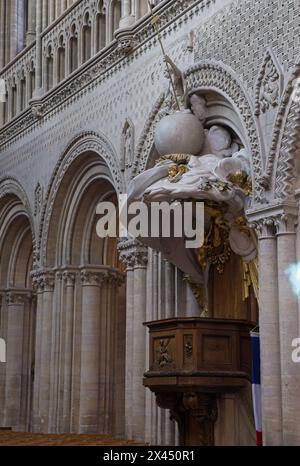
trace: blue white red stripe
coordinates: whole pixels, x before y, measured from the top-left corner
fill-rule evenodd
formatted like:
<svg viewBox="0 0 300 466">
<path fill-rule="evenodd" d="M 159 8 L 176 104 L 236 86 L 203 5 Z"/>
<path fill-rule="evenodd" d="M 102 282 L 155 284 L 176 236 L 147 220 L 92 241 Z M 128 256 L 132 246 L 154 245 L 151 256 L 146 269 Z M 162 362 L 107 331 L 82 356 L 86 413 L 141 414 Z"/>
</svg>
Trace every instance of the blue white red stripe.
<svg viewBox="0 0 300 466">
<path fill-rule="evenodd" d="M 261 387 L 260 364 L 260 338 L 259 333 L 255 332 L 250 332 L 251 337 L 252 359 L 252 390 L 253 406 L 255 423 L 257 444 L 258 446 L 262 446 L 262 417 L 261 394 Z"/>
</svg>

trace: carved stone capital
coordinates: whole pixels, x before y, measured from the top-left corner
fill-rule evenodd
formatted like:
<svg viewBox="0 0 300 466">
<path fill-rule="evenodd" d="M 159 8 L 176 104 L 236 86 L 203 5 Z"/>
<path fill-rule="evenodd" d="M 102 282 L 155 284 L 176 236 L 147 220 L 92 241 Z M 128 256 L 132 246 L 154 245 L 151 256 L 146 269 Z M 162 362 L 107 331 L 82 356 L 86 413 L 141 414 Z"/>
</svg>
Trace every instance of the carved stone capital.
<svg viewBox="0 0 300 466">
<path fill-rule="evenodd" d="M 55 272 L 51 271 L 39 271 L 32 273 L 32 278 L 33 286 L 37 293 L 49 292 L 53 292 L 55 284 Z"/>
<path fill-rule="evenodd" d="M 251 225 L 255 230 L 259 239 L 265 239 L 275 237 L 276 235 L 291 234 L 295 233 L 298 220 L 298 208 L 296 202 L 287 202 L 283 203 L 273 204 L 267 205 L 256 210 L 249 210 L 247 213 L 247 217 Z"/>
<path fill-rule="evenodd" d="M 7 305 L 20 305 L 30 301 L 32 299 L 33 295 L 33 293 L 29 290 L 25 290 L 14 289 L 10 290 L 5 291 L 5 297 Z"/>
<path fill-rule="evenodd" d="M 124 263 L 127 269 L 138 267 L 147 267 L 148 261 L 148 248 L 140 243 L 137 239 L 121 239 L 118 244 L 118 248 L 120 260 Z"/>
<path fill-rule="evenodd" d="M 80 274 L 80 278 L 81 280 L 82 286 L 98 286 L 104 282 L 105 278 L 105 273 L 102 271 L 91 270 L 87 269 L 83 269 Z"/>
<path fill-rule="evenodd" d="M 104 277 L 104 281 L 109 284 L 113 286 L 118 287 L 125 283 L 125 274 L 116 270 L 109 270 L 105 273 Z"/>
<path fill-rule="evenodd" d="M 72 272 L 68 271 L 64 271 L 63 274 L 63 280 L 66 286 L 69 287 L 74 287 L 75 285 L 76 278 L 76 274 Z"/>
</svg>

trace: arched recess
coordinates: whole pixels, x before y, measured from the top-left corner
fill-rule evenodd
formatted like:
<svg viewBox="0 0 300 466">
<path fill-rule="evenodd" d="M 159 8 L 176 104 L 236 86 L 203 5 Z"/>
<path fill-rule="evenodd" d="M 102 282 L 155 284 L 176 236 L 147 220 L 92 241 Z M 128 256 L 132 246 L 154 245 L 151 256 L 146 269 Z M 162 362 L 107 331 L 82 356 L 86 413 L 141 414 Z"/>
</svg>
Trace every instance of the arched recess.
<svg viewBox="0 0 300 466">
<path fill-rule="evenodd" d="M 36 317 L 36 304 L 35 295 L 32 286 L 31 274 L 33 263 L 33 251 L 34 243 L 32 218 L 25 193 L 17 181 L 12 179 L 5 179 L 0 182 L 0 321 L 0 337 L 5 339 L 7 347 L 7 360 L 6 365 L 0 365 L 0 425 L 23 431 L 29 430 L 31 426 L 31 412 L 34 369 L 34 356 Z"/>
<path fill-rule="evenodd" d="M 122 185 L 114 153 L 108 142 L 91 133 L 86 133 L 73 141 L 58 163 L 46 197 L 46 204 L 42 219 L 43 226 L 41 246 L 42 274 L 46 271 L 51 278 L 51 289 L 48 288 L 49 329 L 44 329 L 43 341 L 48 341 L 48 349 L 52 368 L 42 382 L 49 391 L 49 399 L 42 403 L 43 419 L 37 417 L 35 430 L 44 429 L 53 432 L 107 433 L 122 435 L 124 427 L 125 301 L 124 273 L 118 259 L 116 237 L 102 239 L 97 236 L 96 225 L 99 218 L 96 213 L 98 203 L 110 201 L 117 206 L 117 193 Z M 51 341 L 62 349 L 59 355 L 55 355 Z M 42 362 L 45 352 L 41 348 L 40 357 Z M 54 414 L 51 409 L 53 404 L 58 407 Z M 38 301 L 43 306 L 45 301 L 38 297 Z M 41 387 L 36 386 L 38 399 Z M 38 321 L 44 317 L 38 312 Z M 40 290 L 42 297 L 46 288 Z M 43 363 L 41 362 L 41 381 Z"/>
<path fill-rule="evenodd" d="M 99 162 L 105 169 L 109 171 L 109 176 L 117 194 L 125 192 L 125 185 L 124 176 L 122 175 L 118 159 L 115 150 L 109 141 L 101 134 L 90 131 L 78 134 L 70 143 L 64 151 L 57 164 L 50 182 L 45 198 L 45 202 L 41 218 L 41 223 L 38 240 L 38 245 L 40 264 L 43 267 L 47 265 L 46 254 L 49 228 L 55 199 L 62 181 L 70 165 L 79 157 L 84 161 L 84 154 L 91 152 L 98 155 Z"/>
</svg>

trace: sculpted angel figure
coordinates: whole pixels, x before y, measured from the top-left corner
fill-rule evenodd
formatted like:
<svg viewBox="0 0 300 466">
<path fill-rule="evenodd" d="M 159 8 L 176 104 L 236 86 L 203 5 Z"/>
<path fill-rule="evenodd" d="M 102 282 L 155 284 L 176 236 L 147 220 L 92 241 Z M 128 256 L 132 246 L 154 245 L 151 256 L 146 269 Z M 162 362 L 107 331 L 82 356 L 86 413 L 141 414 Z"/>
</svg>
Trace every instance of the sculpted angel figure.
<svg viewBox="0 0 300 466">
<path fill-rule="evenodd" d="M 207 205 L 226 206 L 222 219 L 228 228 L 228 232 L 231 249 L 246 261 L 251 261 L 256 255 L 256 246 L 246 231 L 235 222 L 242 217 L 249 203 L 249 196 L 251 192 L 250 167 L 249 156 L 246 149 L 242 148 L 242 144 L 235 141 L 229 128 L 221 125 L 207 126 L 207 110 L 205 97 L 196 93 L 187 96 L 183 74 L 167 56 L 166 61 L 172 70 L 173 84 L 180 109 L 176 111 L 172 106 L 170 113 L 164 116 L 157 124 L 155 132 L 155 146 L 161 157 L 153 168 L 148 169 L 133 179 L 128 188 L 128 202 L 143 201 L 149 205 L 154 202 L 165 202 L 169 203 L 188 200 L 202 201 Z M 142 242 L 160 251 L 164 257 L 196 280 L 200 281 L 204 279 L 197 262 L 198 252 L 185 248 L 184 238 L 161 238 L 140 238 Z M 208 222 L 215 221 L 207 218 Z"/>
</svg>

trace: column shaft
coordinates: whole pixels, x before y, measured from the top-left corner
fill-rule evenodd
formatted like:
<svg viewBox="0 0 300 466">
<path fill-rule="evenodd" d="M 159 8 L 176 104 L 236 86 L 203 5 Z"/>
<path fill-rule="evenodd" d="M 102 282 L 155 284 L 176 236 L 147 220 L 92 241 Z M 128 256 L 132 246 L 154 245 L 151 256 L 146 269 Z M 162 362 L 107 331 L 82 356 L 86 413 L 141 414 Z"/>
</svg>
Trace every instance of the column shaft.
<svg viewBox="0 0 300 466">
<path fill-rule="evenodd" d="M 266 234 L 259 239 L 259 299 L 260 317 L 259 322 L 260 326 L 261 346 L 261 370 L 262 402 L 262 409 L 264 440 L 264 444 L 276 446 L 282 444 L 282 421 L 281 398 L 280 350 L 279 327 L 277 256 L 277 241 L 275 236 L 268 236 Z"/>
</svg>

